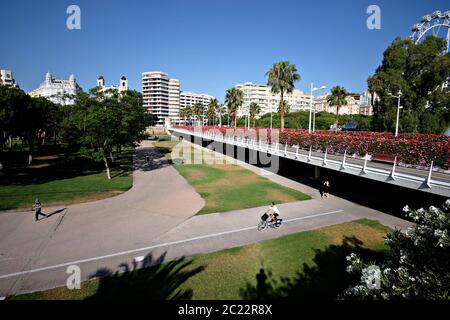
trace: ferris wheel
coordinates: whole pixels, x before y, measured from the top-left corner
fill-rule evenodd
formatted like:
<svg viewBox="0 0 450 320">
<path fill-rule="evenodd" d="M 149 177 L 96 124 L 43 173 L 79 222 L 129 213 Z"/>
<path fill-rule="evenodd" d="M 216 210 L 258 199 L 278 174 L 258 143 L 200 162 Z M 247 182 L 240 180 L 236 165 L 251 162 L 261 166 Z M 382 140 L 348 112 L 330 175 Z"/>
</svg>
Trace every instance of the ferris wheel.
<svg viewBox="0 0 450 320">
<path fill-rule="evenodd" d="M 445 39 L 447 43 L 446 51 L 444 53 L 449 53 L 450 33 L 450 11 L 446 11 L 442 14 L 441 11 L 436 11 L 431 14 L 423 16 L 420 23 L 416 23 L 412 28 L 412 33 L 411 37 L 416 44 L 420 43 L 421 41 L 425 39 L 427 35 L 433 35 L 437 37 L 440 37 Z"/>
</svg>

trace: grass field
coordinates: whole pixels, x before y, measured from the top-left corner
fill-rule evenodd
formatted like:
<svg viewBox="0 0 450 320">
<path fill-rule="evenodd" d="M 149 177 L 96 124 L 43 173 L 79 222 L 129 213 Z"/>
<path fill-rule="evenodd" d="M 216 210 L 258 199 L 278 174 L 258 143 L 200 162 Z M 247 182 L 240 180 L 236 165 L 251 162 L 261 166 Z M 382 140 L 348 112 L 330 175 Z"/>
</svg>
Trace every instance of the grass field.
<svg viewBox="0 0 450 320">
<path fill-rule="evenodd" d="M 202 197 L 205 201 L 205 205 L 198 214 L 203 214 L 228 211 L 267 205 L 273 201 L 276 203 L 283 203 L 310 199 L 309 196 L 297 191 L 277 184 L 271 181 L 237 165 L 224 163 L 212 164 L 216 156 L 207 150 L 200 151 L 191 147 L 188 143 L 183 149 L 182 158 L 186 161 L 183 164 L 176 164 L 179 159 L 171 159 L 171 151 L 178 142 L 165 140 L 155 143 L 155 146 L 169 159 L 176 163 L 175 167 L 180 173 L 195 189 Z M 193 159 L 202 159 L 199 165 Z M 192 160 L 187 162 L 186 159 Z"/>
<path fill-rule="evenodd" d="M 372 220 L 363 219 L 324 228 L 290 235 L 271 240 L 196 257 L 191 260 L 169 262 L 156 267 L 146 268 L 120 275 L 83 282 L 80 290 L 71 290 L 60 288 L 14 297 L 14 299 L 142 299 L 164 299 L 173 298 L 196 299 L 249 299 L 264 298 L 333 299 L 347 287 L 352 278 L 345 270 L 346 266 L 345 257 L 352 252 L 358 253 L 364 257 L 376 261 L 385 254 L 387 248 L 384 244 L 383 238 L 390 229 Z"/>
<path fill-rule="evenodd" d="M 31 208 L 35 198 L 39 198 L 44 207 L 55 204 L 68 204 L 78 202 L 83 202 L 101 199 L 116 195 L 129 189 L 132 185 L 132 150 L 128 150 L 116 159 L 111 171 L 112 179 L 108 181 L 103 164 L 94 162 L 88 159 L 73 155 L 68 157 L 63 153 L 50 153 L 42 156 L 36 157 L 31 166 L 17 165 L 6 166 L 5 174 L 0 177 L 0 210 L 20 208 Z"/>
</svg>

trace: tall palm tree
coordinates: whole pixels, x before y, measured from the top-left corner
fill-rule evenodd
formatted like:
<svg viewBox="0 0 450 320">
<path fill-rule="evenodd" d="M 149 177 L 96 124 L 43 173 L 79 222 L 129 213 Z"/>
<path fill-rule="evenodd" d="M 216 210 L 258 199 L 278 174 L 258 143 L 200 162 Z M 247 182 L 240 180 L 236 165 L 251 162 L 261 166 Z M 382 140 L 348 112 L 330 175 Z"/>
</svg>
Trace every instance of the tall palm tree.
<svg viewBox="0 0 450 320">
<path fill-rule="evenodd" d="M 336 129 L 338 128 L 339 122 L 339 111 L 340 107 L 347 104 L 347 96 L 349 95 L 344 87 L 339 86 L 335 86 L 331 89 L 331 93 L 327 98 L 327 102 L 328 102 L 330 106 L 336 106 Z"/>
<path fill-rule="evenodd" d="M 193 115 L 193 111 L 191 106 L 187 105 L 189 106 L 187 106 L 183 109 L 185 113 L 186 118 L 190 119 L 189 120 L 190 125 L 191 123 L 191 119 Z"/>
<path fill-rule="evenodd" d="M 281 130 L 282 132 L 284 129 L 284 94 L 293 92 L 294 86 L 294 82 L 300 80 L 300 76 L 297 72 L 295 65 L 291 65 L 288 61 L 280 61 L 282 62 L 275 63 L 271 69 L 266 73 L 268 80 L 267 85 L 271 86 L 272 93 L 276 94 L 280 93 L 281 98 L 280 101 Z"/>
<path fill-rule="evenodd" d="M 215 118 L 217 110 L 219 103 L 217 99 L 215 98 L 209 102 L 207 112 L 208 118 L 208 122 L 211 118 L 213 121 L 213 125 L 215 125 Z"/>
<path fill-rule="evenodd" d="M 221 128 L 222 124 L 222 116 L 224 113 L 225 115 L 227 111 L 223 104 L 217 104 L 216 112 L 219 116 L 219 125 Z"/>
<path fill-rule="evenodd" d="M 179 110 L 179 114 L 178 112 L 179 117 L 184 119 L 184 125 L 186 125 L 186 111 L 184 107 L 183 109 Z"/>
<path fill-rule="evenodd" d="M 254 127 L 256 127 L 255 124 L 255 119 L 257 115 L 261 112 L 261 107 L 257 104 L 258 103 L 252 102 L 249 107 L 250 111 L 250 116 L 253 121 Z"/>
<path fill-rule="evenodd" d="M 227 105 L 228 111 L 230 115 L 234 119 L 234 123 L 235 129 L 237 125 L 237 121 L 236 117 L 237 111 L 243 103 L 243 93 L 240 89 L 232 88 L 227 90 L 225 97 L 225 102 Z"/>
<path fill-rule="evenodd" d="M 206 113 L 208 118 L 208 124 L 214 124 L 215 115 L 216 113 L 216 109 L 215 105 L 210 103 L 208 105 Z"/>
<path fill-rule="evenodd" d="M 195 103 L 193 107 L 193 114 L 198 120 L 201 125 L 203 125 L 203 119 L 204 109 L 204 105 L 201 103 Z"/>
<path fill-rule="evenodd" d="M 284 100 L 283 103 L 284 114 L 286 115 L 290 113 L 290 105 L 286 102 L 288 101 Z M 281 113 L 281 110 L 279 105 L 277 112 L 280 113 Z"/>
</svg>

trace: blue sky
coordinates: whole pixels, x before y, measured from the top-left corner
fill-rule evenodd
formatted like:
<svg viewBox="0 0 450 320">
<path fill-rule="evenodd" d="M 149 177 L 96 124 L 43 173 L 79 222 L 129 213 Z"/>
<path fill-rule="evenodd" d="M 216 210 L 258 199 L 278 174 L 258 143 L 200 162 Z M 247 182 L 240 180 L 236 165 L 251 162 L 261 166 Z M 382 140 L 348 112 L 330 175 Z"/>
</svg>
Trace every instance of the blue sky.
<svg viewBox="0 0 450 320">
<path fill-rule="evenodd" d="M 311 81 L 328 86 L 342 85 L 352 92 L 362 92 L 366 87 L 366 80 L 381 62 L 383 51 L 396 36 L 408 36 L 412 25 L 420 20 L 423 15 L 438 10 L 450 10 L 448 1 L 429 0 L 415 1 L 343 0 L 339 1 L 253 0 L 207 0 L 135 1 L 101 0 L 79 1 L 54 0 L 26 1 L 0 1 L 0 41 L 0 69 L 12 69 L 22 89 L 29 92 L 43 82 L 46 71 L 51 71 L 55 78 L 68 78 L 72 72 L 85 90 L 95 86 L 97 77 L 103 74 L 107 85 L 116 84 L 122 75 L 128 77 L 131 89 L 141 90 L 141 72 L 157 70 L 167 72 L 171 77 L 181 80 L 181 90 L 210 93 L 222 101 L 226 90 L 241 82 L 266 83 L 265 73 L 275 61 L 287 60 L 297 66 L 301 79 L 295 87 L 308 92 Z M 67 8 L 71 3 L 81 7 L 81 30 L 66 29 Z M 376 3 L 381 9 L 381 30 L 370 30 L 366 27 L 367 7 Z"/>
</svg>

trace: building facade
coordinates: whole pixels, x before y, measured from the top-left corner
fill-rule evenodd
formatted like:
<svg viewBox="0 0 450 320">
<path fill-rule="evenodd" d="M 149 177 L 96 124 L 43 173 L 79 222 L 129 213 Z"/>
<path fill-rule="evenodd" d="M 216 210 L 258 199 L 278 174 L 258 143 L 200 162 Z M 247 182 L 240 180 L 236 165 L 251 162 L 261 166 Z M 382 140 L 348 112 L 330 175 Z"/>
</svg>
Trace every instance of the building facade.
<svg viewBox="0 0 450 320">
<path fill-rule="evenodd" d="M 0 85 L 11 87 L 18 87 L 18 85 L 15 80 L 13 76 L 13 74 L 11 70 L 5 70 L 1 69 L 0 72 Z"/>
<path fill-rule="evenodd" d="M 214 97 L 206 94 L 201 94 L 190 92 L 182 92 L 180 89 L 180 80 L 169 78 L 168 74 L 162 72 L 156 71 L 154 72 L 146 72 L 142 74 L 142 84 L 143 104 L 147 109 L 158 117 L 157 126 L 163 126 L 169 123 L 175 124 L 179 124 L 184 121 L 184 119 L 180 119 L 179 112 L 187 106 L 193 106 L 197 103 L 201 103 L 206 107 Z"/>
<path fill-rule="evenodd" d="M 195 93 L 186 91 L 182 91 L 180 94 L 180 110 L 182 110 L 187 107 L 192 107 L 198 103 L 202 104 L 205 111 L 205 117 L 204 115 L 203 120 L 204 124 L 207 120 L 206 109 L 208 105 L 215 97 L 207 94 L 201 93 Z M 181 123 L 184 119 L 179 119 Z M 192 117 L 194 118 L 188 120 L 192 120 L 196 117 Z"/>
<path fill-rule="evenodd" d="M 103 76 L 100 76 L 97 80 L 97 86 L 101 92 L 110 91 L 117 91 L 120 93 L 121 93 L 128 90 L 128 81 L 126 77 L 124 76 L 122 76 L 119 82 L 119 85 L 117 86 L 111 86 L 107 87 L 105 84 L 105 80 Z"/>
<path fill-rule="evenodd" d="M 75 78 L 73 74 L 71 74 L 68 80 L 61 80 L 53 78 L 49 71 L 46 75 L 45 80 L 38 88 L 29 93 L 30 96 L 35 97 L 44 97 L 55 103 L 66 105 L 74 104 L 74 97 L 77 93 L 82 92 L 82 88 L 78 85 Z"/>
<path fill-rule="evenodd" d="M 260 114 L 256 117 L 259 117 L 266 113 L 277 112 L 279 108 L 281 97 L 281 95 L 272 93 L 270 87 L 266 85 L 254 84 L 250 82 L 247 82 L 243 84 L 237 84 L 235 87 L 243 92 L 243 105 L 238 112 L 238 116 L 249 115 L 249 107 L 252 102 L 256 103 L 260 106 L 261 110 Z M 309 110 L 310 95 L 303 92 L 295 88 L 292 93 L 285 93 L 283 97 L 284 101 L 288 104 L 291 112 Z"/>
<path fill-rule="evenodd" d="M 357 114 L 366 115 L 370 116 L 373 115 L 373 97 L 367 92 L 362 93 L 364 94 L 350 93 L 347 99 L 347 104 L 340 107 L 339 112 L 340 115 L 353 115 Z M 336 113 L 336 106 L 330 106 L 327 100 L 329 93 L 323 95 L 315 97 L 313 101 L 316 112 L 320 112 L 322 111 L 332 113 Z"/>
<path fill-rule="evenodd" d="M 158 117 L 157 125 L 162 126 L 165 124 L 166 118 L 169 118 L 169 78 L 167 74 L 162 72 L 154 71 L 156 72 L 146 72 L 142 74 L 142 83 L 143 105 L 150 112 Z"/>
</svg>

